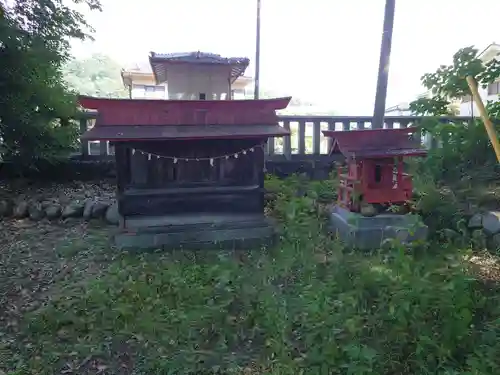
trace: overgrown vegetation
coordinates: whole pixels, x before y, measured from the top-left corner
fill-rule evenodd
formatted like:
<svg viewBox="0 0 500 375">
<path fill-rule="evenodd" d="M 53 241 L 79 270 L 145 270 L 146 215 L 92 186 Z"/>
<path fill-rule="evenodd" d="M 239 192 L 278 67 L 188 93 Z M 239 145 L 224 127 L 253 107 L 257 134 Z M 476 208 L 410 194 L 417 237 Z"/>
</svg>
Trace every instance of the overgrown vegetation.
<svg viewBox="0 0 500 375">
<path fill-rule="evenodd" d="M 438 142 L 440 147 L 434 148 L 422 164 L 422 169 L 428 172 L 438 182 L 458 182 L 465 178 L 469 179 L 473 178 L 487 180 L 495 177 L 495 169 L 498 163 L 481 119 L 472 119 L 468 123 L 456 122 L 440 122 L 436 119 L 428 118 L 422 125 L 423 134 L 430 133 Z M 411 110 L 420 115 L 433 116 L 451 115 L 452 104 L 471 94 L 465 79 L 469 75 L 475 78 L 479 86 L 485 87 L 500 78 L 500 61 L 494 59 L 485 63 L 478 57 L 478 50 L 472 47 L 465 47 L 454 54 L 452 64 L 448 66 L 444 65 L 440 67 L 433 73 L 425 74 L 421 80 L 423 85 L 432 95 L 428 98 L 420 98 L 410 104 Z M 500 101 L 487 103 L 487 109 L 491 117 L 496 120 L 497 131 L 500 131 Z"/>
<path fill-rule="evenodd" d="M 19 164 L 29 165 L 37 160 L 57 157 L 73 145 L 77 138 L 76 126 L 71 126 L 68 120 L 75 112 L 74 94 L 66 88 L 62 74 L 62 67 L 69 58 L 69 39 L 86 39 L 92 30 L 81 14 L 61 0 L 15 0 L 13 1 L 0 1 L 0 53 L 2 64 L 0 72 L 0 156 L 5 160 L 14 160 Z M 91 9 L 100 9 L 99 0 L 74 1 L 74 3 L 85 4 Z"/>
<path fill-rule="evenodd" d="M 352 252 L 326 233 L 323 204 L 334 200 L 335 180 L 312 182 L 299 176 L 282 181 L 270 177 L 265 185 L 276 197 L 266 210 L 279 221 L 281 238 L 276 248 L 226 252 L 181 252 L 135 255 L 119 254 L 107 244 L 107 229 L 87 229 L 70 237 L 46 235 L 48 229 L 11 238 L 1 230 L 0 297 L 0 374 L 178 374 L 201 373 L 287 374 L 498 374 L 500 370 L 500 299 L 496 282 L 478 277 L 468 262 L 472 254 L 485 246 L 464 224 L 465 204 L 480 204 L 478 190 L 499 182 L 494 155 L 481 122 L 443 124 L 431 118 L 421 126 L 443 144 L 430 152 L 428 158 L 411 166 L 417 170 L 415 203 L 433 232 L 431 242 L 408 248 L 394 243 L 375 253 Z M 68 38 L 85 38 L 90 29 L 79 13 L 63 5 L 60 0 L 1 2 L 0 49 L 3 65 L 0 78 L 4 91 L 0 103 L 0 132 L 4 158 L 27 164 L 39 159 L 55 158 L 76 140 L 75 128 L 66 121 L 75 111 L 74 95 L 63 84 L 62 68 L 68 60 Z M 464 77 L 472 74 L 482 86 L 500 77 L 499 63 L 483 64 L 472 47 L 458 51 L 451 64 L 423 77 L 423 85 L 432 92 L 432 98 L 419 100 L 411 104 L 416 113 L 437 116 L 448 113 L 452 101 L 468 93 Z M 488 103 L 491 116 L 500 118 L 500 105 Z M 14 295 L 31 303 L 11 304 Z M 40 279 L 39 284 L 27 291 L 22 287 Z M 99 9 L 99 2 L 85 1 L 91 9 Z"/>
<path fill-rule="evenodd" d="M 436 117 L 444 115 L 453 115 L 453 104 L 470 94 L 465 77 L 469 75 L 475 78 L 479 86 L 485 87 L 500 78 L 500 62 L 495 60 L 485 63 L 478 57 L 478 50 L 471 46 L 458 50 L 453 57 L 453 62 L 450 66 L 443 65 L 434 72 L 426 74 L 422 77 L 422 84 L 430 93 L 430 97 L 418 99 L 409 105 L 416 114 L 429 116 L 421 125 L 422 133 L 431 135 L 435 142 L 427 157 L 412 165 L 415 170 L 417 194 L 421 197 L 419 208 L 428 221 L 433 233 L 452 230 L 459 233 L 464 233 L 464 219 L 480 207 L 494 209 L 499 207 L 498 163 L 482 121 L 478 118 L 472 118 L 466 123 L 460 121 L 442 122 Z M 487 102 L 487 109 L 500 133 L 500 102 Z"/>
<path fill-rule="evenodd" d="M 115 252 L 94 234 L 88 241 L 61 242 L 55 246 L 56 252 L 66 264 L 74 259 L 84 265 L 83 256 L 94 257 L 98 254 L 108 254 L 107 258 L 100 259 L 102 270 L 97 278 L 93 276 L 83 279 L 81 273 L 49 286 L 44 293 L 46 303 L 30 312 L 19 312 L 1 337 L 2 369 L 13 374 L 181 374 L 206 373 L 273 374 L 497 374 L 500 368 L 498 353 L 500 349 L 500 294 L 470 272 L 466 258 L 471 253 L 467 248 L 457 249 L 444 243 L 408 249 L 395 246 L 370 254 L 349 251 L 328 236 L 323 227 L 326 222 L 317 198 L 330 189 L 332 182 L 312 183 L 295 177 L 284 181 L 272 178 L 267 181 L 268 188 L 277 192 L 271 214 L 279 220 L 282 238 L 277 248 L 240 252 L 183 252 L 108 256 Z"/>
</svg>

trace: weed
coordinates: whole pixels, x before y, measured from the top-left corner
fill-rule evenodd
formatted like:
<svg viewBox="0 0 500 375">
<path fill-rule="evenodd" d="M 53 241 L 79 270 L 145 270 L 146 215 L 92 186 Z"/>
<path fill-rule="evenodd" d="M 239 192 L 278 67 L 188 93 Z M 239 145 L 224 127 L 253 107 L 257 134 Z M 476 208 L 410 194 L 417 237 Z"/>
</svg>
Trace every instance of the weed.
<svg viewBox="0 0 500 375">
<path fill-rule="evenodd" d="M 85 283 L 67 283 L 43 306 L 23 316 L 15 342 L 6 343 L 9 350 L 20 354 L 6 360 L 5 368 L 20 374 L 54 374 L 58 373 L 101 374 L 183 374 L 204 373 L 269 374 L 497 374 L 500 370 L 500 307 L 499 294 L 491 291 L 469 273 L 461 250 L 448 244 L 427 244 L 427 250 L 419 252 L 393 244 L 389 248 L 369 254 L 346 251 L 325 232 L 323 218 L 316 201 L 324 184 L 310 184 L 295 176 L 288 181 L 268 180 L 277 194 L 272 213 L 282 224 L 281 241 L 277 247 L 246 252 L 181 252 L 117 256 L 97 278 L 88 278 Z M 299 187 L 307 190 L 306 196 L 297 196 L 296 191 Z"/>
</svg>

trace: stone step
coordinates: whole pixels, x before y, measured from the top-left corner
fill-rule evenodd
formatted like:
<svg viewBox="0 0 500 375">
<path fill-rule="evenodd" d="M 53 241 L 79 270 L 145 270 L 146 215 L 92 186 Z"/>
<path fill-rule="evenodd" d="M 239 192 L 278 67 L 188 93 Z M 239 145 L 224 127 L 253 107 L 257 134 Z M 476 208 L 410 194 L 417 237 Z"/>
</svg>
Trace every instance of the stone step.
<svg viewBox="0 0 500 375">
<path fill-rule="evenodd" d="M 182 227 L 170 228 L 165 227 L 161 228 L 142 230 L 135 232 L 120 232 L 115 235 L 115 245 L 121 250 L 178 249 L 204 250 L 207 249 L 225 249 L 229 250 L 236 249 L 248 249 L 257 248 L 270 245 L 274 242 L 275 232 L 272 225 L 252 226 L 224 228 L 198 228 L 198 229 Z"/>
</svg>

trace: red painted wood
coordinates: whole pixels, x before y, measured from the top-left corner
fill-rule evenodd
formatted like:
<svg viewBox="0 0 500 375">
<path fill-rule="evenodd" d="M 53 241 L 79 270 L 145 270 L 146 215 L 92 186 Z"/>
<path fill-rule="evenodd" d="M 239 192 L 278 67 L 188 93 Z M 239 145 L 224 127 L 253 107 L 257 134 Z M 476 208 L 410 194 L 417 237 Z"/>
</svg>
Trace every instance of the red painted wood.
<svg viewBox="0 0 500 375">
<path fill-rule="evenodd" d="M 279 121 L 275 111 L 286 108 L 291 98 L 284 98 L 261 100 L 229 100 L 199 101 L 116 99 L 85 97 L 79 97 L 79 103 L 83 108 L 99 110 L 96 126 L 113 126 L 117 125 L 126 126 L 157 125 L 255 125 L 275 124 Z"/>
</svg>

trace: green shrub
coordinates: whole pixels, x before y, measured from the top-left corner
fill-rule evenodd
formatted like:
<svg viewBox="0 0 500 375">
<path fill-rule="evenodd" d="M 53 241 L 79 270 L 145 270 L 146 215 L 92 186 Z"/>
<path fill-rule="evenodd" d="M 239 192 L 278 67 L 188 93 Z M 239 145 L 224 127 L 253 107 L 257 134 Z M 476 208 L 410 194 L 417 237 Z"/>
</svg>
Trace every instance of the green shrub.
<svg viewBox="0 0 500 375">
<path fill-rule="evenodd" d="M 69 363 L 80 364 L 84 358 L 94 358 L 112 373 L 118 373 L 124 352 L 135 373 L 162 374 L 209 373 L 218 369 L 223 373 L 268 374 L 469 374 L 494 375 L 500 372 L 500 304 L 498 292 L 485 289 L 468 271 L 462 251 L 447 244 L 429 244 L 429 250 L 414 255 L 410 249 L 398 246 L 369 254 L 361 254 L 342 249 L 324 230 L 325 223 L 315 203 L 313 188 L 318 184 L 301 181 L 307 192 L 306 196 L 298 196 L 292 185 L 298 186 L 300 178 L 296 176 L 285 181 L 267 180 L 279 192 L 272 212 L 283 228 L 279 245 L 274 248 L 243 252 L 180 252 L 118 257 L 100 278 L 83 285 L 70 284 L 44 306 L 25 317 L 21 327 L 26 336 L 19 349 L 22 356 L 21 367 L 39 374 L 54 374 Z"/>
</svg>

